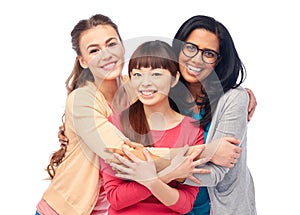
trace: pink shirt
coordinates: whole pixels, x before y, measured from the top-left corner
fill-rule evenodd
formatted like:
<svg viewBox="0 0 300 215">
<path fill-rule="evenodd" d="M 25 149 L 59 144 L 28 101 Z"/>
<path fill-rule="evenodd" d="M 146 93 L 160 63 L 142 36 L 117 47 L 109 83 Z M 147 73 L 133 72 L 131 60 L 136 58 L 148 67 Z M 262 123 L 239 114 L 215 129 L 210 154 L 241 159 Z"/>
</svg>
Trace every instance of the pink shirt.
<svg viewBox="0 0 300 215">
<path fill-rule="evenodd" d="M 125 215 L 140 214 L 144 215 L 163 214 L 183 214 L 189 212 L 192 208 L 199 189 L 198 187 L 189 186 L 173 181 L 169 185 L 175 188 L 179 191 L 179 199 L 174 205 L 166 206 L 159 201 L 147 188 L 135 182 L 122 180 L 115 177 L 112 169 L 102 161 L 101 166 L 101 170 L 104 182 L 104 187 L 107 194 L 107 197 L 111 205 L 109 208 L 109 215 Z M 190 145 L 203 144 L 203 131 L 191 123 L 193 119 L 185 116 L 181 123 L 170 129 L 162 131 L 152 130 L 152 135 L 155 148 L 156 147 L 167 147 L 171 148 L 176 147 L 181 147 L 186 144 Z"/>
</svg>

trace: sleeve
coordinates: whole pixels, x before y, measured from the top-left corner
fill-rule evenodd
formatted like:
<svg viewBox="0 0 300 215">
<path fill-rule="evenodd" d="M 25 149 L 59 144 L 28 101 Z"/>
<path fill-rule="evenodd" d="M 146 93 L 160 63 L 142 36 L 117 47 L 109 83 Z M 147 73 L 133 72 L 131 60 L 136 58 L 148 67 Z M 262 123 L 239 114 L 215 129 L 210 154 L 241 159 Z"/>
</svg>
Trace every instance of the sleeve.
<svg viewBox="0 0 300 215">
<path fill-rule="evenodd" d="M 106 192 L 107 198 L 110 203 L 111 207 L 115 209 L 116 210 L 120 210 L 129 206 L 131 206 L 139 202 L 144 200 L 153 194 L 145 187 L 136 182 L 132 181 L 126 181 L 118 178 L 113 175 L 113 171 L 110 166 L 106 165 L 105 166 L 101 164 L 102 167 L 103 185 Z"/>
<path fill-rule="evenodd" d="M 242 144 L 247 132 L 247 112 L 249 97 L 247 93 L 243 88 L 239 87 L 230 91 L 223 95 L 219 102 L 215 113 L 213 117 L 211 125 L 208 136 L 208 143 L 221 138 L 225 136 L 231 136 L 235 137 L 240 140 Z M 210 187 L 215 186 L 221 181 L 227 173 L 233 169 L 238 168 L 238 165 L 231 169 L 220 166 L 209 162 L 209 163 L 200 168 L 205 168 L 211 170 L 211 174 L 194 174 L 195 177 L 200 180 L 202 186 L 206 186 Z M 200 186 L 188 179 L 184 183 L 189 185 Z"/>
<path fill-rule="evenodd" d="M 68 98 L 66 108 L 66 115 L 72 123 L 74 131 L 89 148 L 99 156 L 104 159 L 111 157 L 109 153 L 105 152 L 105 147 L 110 147 L 121 148 L 124 142 L 128 140 L 115 126 L 108 121 L 108 116 L 112 113 L 103 95 L 96 91 L 90 89 L 86 87 L 78 89 Z"/>
<path fill-rule="evenodd" d="M 112 148 L 117 148 L 121 149 L 124 141 L 130 142 L 130 140 L 122 134 L 122 132 L 113 125 L 108 119 L 112 112 L 105 99 L 101 92 L 92 90 L 84 88 L 79 88 L 68 97 L 66 107 L 66 117 L 72 122 L 74 131 L 90 149 L 103 159 L 112 159 L 112 154 L 105 152 L 105 148 L 109 147 Z M 156 155 L 165 159 L 170 159 L 170 150 L 166 148 L 161 150 L 154 149 L 156 150 L 149 149 L 152 153 Z"/>
<path fill-rule="evenodd" d="M 169 206 L 170 209 L 181 214 L 185 214 L 192 210 L 194 203 L 195 200 L 199 190 L 199 188 L 182 184 L 179 184 L 177 188 L 177 189 L 179 193 L 179 197 L 177 201 L 174 205 Z"/>
</svg>

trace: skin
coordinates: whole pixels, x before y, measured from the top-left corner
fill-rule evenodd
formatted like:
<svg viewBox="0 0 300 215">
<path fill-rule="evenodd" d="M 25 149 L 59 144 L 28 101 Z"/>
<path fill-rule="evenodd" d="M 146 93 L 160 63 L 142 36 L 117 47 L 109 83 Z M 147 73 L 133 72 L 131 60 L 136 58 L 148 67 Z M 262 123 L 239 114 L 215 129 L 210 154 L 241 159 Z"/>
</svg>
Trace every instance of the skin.
<svg viewBox="0 0 300 215">
<path fill-rule="evenodd" d="M 168 97 L 167 95 L 169 94 L 170 88 L 177 84 L 179 77 L 178 71 L 175 78 L 173 78 L 168 70 L 164 69 L 156 69 L 152 70 L 151 68 L 142 68 L 140 69 L 133 69 L 132 73 L 131 84 L 132 88 L 137 92 L 138 98 L 144 105 L 144 110 L 149 123 L 150 129 L 166 129 L 174 127 L 174 124 L 178 124 L 182 119 L 183 116 L 172 110 L 169 104 Z M 165 123 L 162 125 L 161 121 L 162 119 Z"/>
<path fill-rule="evenodd" d="M 115 30 L 111 26 L 107 25 L 99 25 L 95 27 L 84 32 L 83 32 L 80 38 L 80 48 L 81 54 L 79 57 L 79 62 L 84 69 L 89 67 L 95 79 L 95 83 L 103 94 L 108 102 L 111 102 L 119 86 L 116 80 L 120 77 L 124 64 L 124 49 Z M 98 37 L 99 34 L 102 37 Z"/>
<path fill-rule="evenodd" d="M 213 64 L 205 64 L 201 58 L 201 50 L 197 55 L 192 58 L 188 58 L 181 53 L 179 59 L 181 75 L 189 82 L 188 88 L 194 97 L 199 93 L 199 89 L 201 85 L 199 81 L 204 79 L 212 72 L 213 68 L 217 65 L 218 61 Z M 86 68 L 91 60 L 89 60 L 93 55 L 93 51 L 97 53 L 103 49 L 109 44 L 111 37 L 118 38 L 115 31 L 109 26 L 104 27 L 112 32 L 104 41 L 99 41 L 93 38 L 97 38 L 95 30 L 93 35 L 92 40 L 96 40 L 96 41 L 90 44 L 87 43 L 88 37 L 84 34 L 81 39 L 83 44 L 81 45 L 82 55 L 80 58 L 81 65 Z M 196 29 L 187 37 L 187 42 L 193 43 L 202 49 L 210 49 L 218 52 L 219 43 L 218 39 L 214 34 L 202 29 Z M 216 164 L 231 168 L 232 168 L 237 161 L 236 159 L 239 157 L 240 149 L 234 145 L 226 143 L 220 145 L 220 147 L 211 161 Z M 119 71 L 116 74 L 112 73 L 110 77 L 111 81 L 105 81 L 105 83 L 101 84 L 101 90 L 108 101 L 111 101 L 117 88 L 117 82 L 113 78 L 118 76 L 121 72 L 123 65 L 120 61 L 115 71 Z M 256 99 L 250 101 L 248 118 L 252 117 L 255 108 L 250 105 L 256 105 Z M 65 143 L 67 141 L 66 137 L 62 134 L 64 129 L 61 125 L 58 136 L 61 142 Z M 99 33 L 104 30 L 103 26 L 97 27 Z M 90 47 L 95 48 L 95 51 L 91 50 L 92 54 L 88 52 Z M 251 90 L 250 93 L 250 98 L 255 98 Z M 119 150 L 117 151 L 125 156 L 124 152 Z M 138 150 L 139 146 L 132 146 L 134 148 Z M 233 141 L 232 143 L 236 144 L 237 141 Z M 189 68 L 193 67 L 193 71 Z"/>
<path fill-rule="evenodd" d="M 219 61 L 217 61 L 213 64 L 207 64 L 202 61 L 201 54 L 200 50 L 197 55 L 191 58 L 186 56 L 181 52 L 179 56 L 180 72 L 184 79 L 189 83 L 188 87 L 194 97 L 199 91 L 201 85 L 200 81 L 203 81 L 213 70 Z M 210 49 L 219 52 L 219 41 L 216 35 L 210 32 L 203 29 L 194 29 L 189 36 L 185 42 L 190 42 L 196 45 L 202 49 Z"/>
</svg>

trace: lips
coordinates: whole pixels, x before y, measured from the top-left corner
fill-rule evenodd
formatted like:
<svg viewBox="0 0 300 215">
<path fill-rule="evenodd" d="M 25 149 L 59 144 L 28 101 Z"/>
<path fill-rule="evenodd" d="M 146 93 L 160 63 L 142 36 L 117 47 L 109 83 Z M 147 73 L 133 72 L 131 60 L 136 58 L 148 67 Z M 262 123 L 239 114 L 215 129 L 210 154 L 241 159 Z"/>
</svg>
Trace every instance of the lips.
<svg viewBox="0 0 300 215">
<path fill-rule="evenodd" d="M 140 90 L 139 92 L 142 96 L 146 96 L 147 97 L 151 96 L 157 92 L 157 90 Z"/>
<path fill-rule="evenodd" d="M 110 62 L 101 66 L 102 69 L 109 70 L 113 70 L 115 67 L 117 62 L 116 61 L 114 62 Z"/>
<path fill-rule="evenodd" d="M 187 67 L 188 73 L 190 73 L 192 75 L 199 75 L 199 73 L 204 69 L 197 67 L 196 67 L 186 64 L 186 69 Z"/>
</svg>

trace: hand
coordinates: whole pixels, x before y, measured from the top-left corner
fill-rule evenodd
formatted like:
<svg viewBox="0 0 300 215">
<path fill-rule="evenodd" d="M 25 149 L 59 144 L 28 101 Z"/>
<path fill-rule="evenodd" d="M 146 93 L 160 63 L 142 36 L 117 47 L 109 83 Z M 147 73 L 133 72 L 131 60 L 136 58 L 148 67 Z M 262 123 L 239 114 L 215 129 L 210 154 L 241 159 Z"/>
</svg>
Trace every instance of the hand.
<svg viewBox="0 0 300 215">
<path fill-rule="evenodd" d="M 146 158 L 144 154 L 145 147 L 141 144 L 133 142 L 124 142 L 123 149 L 125 148 L 131 152 L 134 155 L 140 159 L 145 161 L 146 159 Z M 106 148 L 106 152 L 115 153 L 116 153 L 127 159 L 130 159 L 123 150 L 116 148 Z M 154 160 L 159 158 L 159 156 L 157 156 L 148 151 L 148 152 Z M 113 161 L 111 162 L 119 163 L 119 160 L 115 159 L 114 159 L 110 161 Z"/>
<path fill-rule="evenodd" d="M 235 163 L 237 163 L 238 159 L 239 158 L 242 151 L 241 147 L 237 146 L 240 142 L 240 141 L 235 138 L 231 137 L 224 137 L 218 140 L 215 140 L 211 143 L 208 144 L 215 144 L 217 148 L 216 148 L 215 152 L 212 156 L 212 158 L 213 159 L 209 160 L 215 164 L 229 168 L 233 168 Z"/>
<path fill-rule="evenodd" d="M 67 145 L 69 141 L 67 137 L 64 135 L 65 127 L 64 122 L 63 125 L 62 124 L 59 128 L 58 134 L 59 142 L 62 144 Z"/>
<path fill-rule="evenodd" d="M 256 105 L 257 107 L 257 102 L 256 98 L 254 94 L 249 88 L 245 88 L 248 94 L 249 94 L 249 98 L 248 113 L 248 121 L 250 121 L 255 111 Z"/>
<path fill-rule="evenodd" d="M 195 150 L 189 155 L 186 155 L 187 150 L 188 152 L 188 148 L 189 147 L 185 146 L 183 151 L 174 157 L 171 162 L 171 165 L 158 173 L 160 179 L 166 183 L 168 183 L 171 181 L 176 179 L 177 181 L 182 182 L 187 178 L 188 178 L 196 183 L 200 184 L 200 181 L 193 176 L 193 174 L 206 174 L 210 173 L 210 170 L 204 169 L 197 167 L 209 161 L 210 158 L 205 158 L 199 159 L 195 161 L 195 160 L 203 151 L 205 147 L 205 145 L 201 145 L 201 147 L 199 147 Z"/>
<path fill-rule="evenodd" d="M 123 164 L 110 163 L 111 167 L 118 172 L 114 175 L 120 178 L 129 180 L 133 180 L 141 184 L 143 184 L 152 180 L 158 178 L 154 162 L 148 150 L 144 148 L 144 154 L 146 158 L 146 162 L 140 159 L 133 154 L 126 148 L 124 147 L 123 149 L 124 153 L 132 160 L 128 160 L 118 154 L 114 153 L 115 157 Z"/>
</svg>

